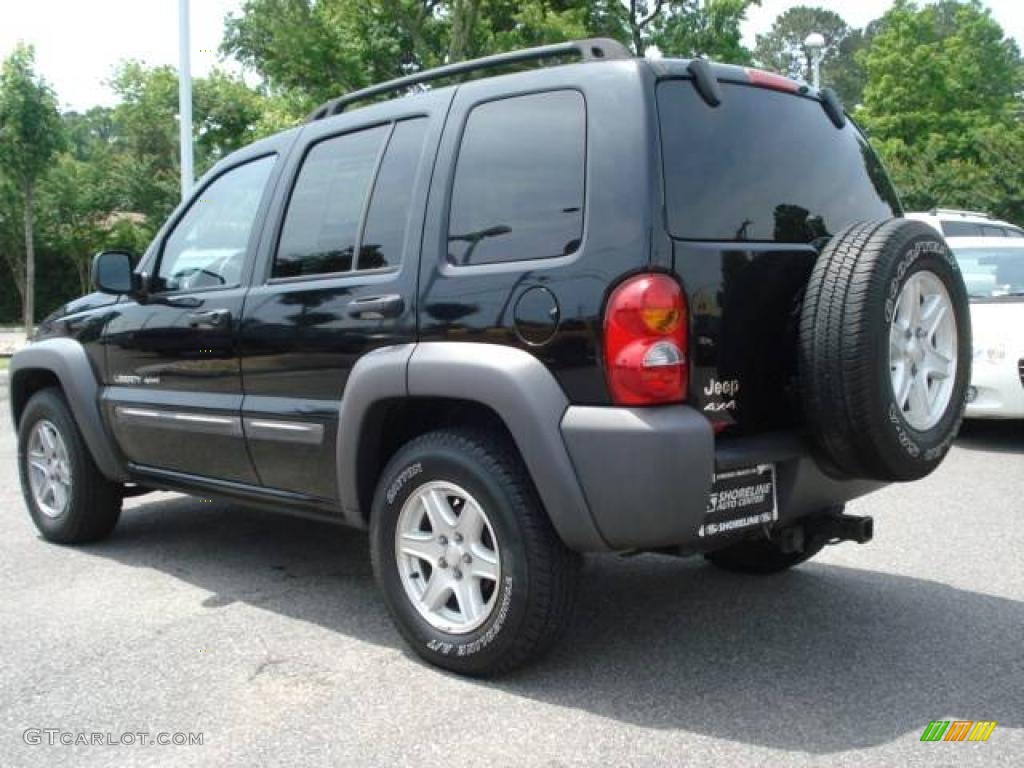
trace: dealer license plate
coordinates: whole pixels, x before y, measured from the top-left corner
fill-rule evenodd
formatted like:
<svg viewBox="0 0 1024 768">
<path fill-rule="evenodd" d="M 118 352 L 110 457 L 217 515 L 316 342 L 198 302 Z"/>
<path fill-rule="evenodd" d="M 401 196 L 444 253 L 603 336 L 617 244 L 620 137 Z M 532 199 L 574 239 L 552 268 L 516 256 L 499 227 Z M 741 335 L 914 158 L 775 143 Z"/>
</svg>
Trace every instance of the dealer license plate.
<svg viewBox="0 0 1024 768">
<path fill-rule="evenodd" d="M 771 463 L 715 474 L 703 524 L 699 530 L 699 537 L 708 537 L 727 534 L 772 523 L 778 519 L 778 514 L 775 487 L 775 468 Z"/>
</svg>

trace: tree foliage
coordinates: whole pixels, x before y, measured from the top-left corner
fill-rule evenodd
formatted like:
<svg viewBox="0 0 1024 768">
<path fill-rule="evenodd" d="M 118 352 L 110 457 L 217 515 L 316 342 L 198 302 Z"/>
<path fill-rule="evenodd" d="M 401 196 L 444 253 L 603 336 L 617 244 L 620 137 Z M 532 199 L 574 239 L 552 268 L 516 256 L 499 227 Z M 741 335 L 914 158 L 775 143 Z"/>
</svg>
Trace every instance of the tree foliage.
<svg viewBox="0 0 1024 768">
<path fill-rule="evenodd" d="M 343 93 L 404 74 L 443 64 L 506 50 L 587 37 L 604 36 L 617 39 L 641 54 L 653 43 L 671 55 L 707 55 L 724 61 L 742 63 L 751 57 L 741 44 L 740 25 L 748 8 L 760 0 L 358 0 L 245 0 L 239 13 L 228 18 L 222 50 L 262 76 L 274 92 L 302 93 L 309 107 Z"/>
<path fill-rule="evenodd" d="M 30 46 L 18 45 L 0 69 L 0 166 L 16 188 L 20 198 L 24 230 L 24 260 L 13 250 L 6 254 L 22 299 L 23 323 L 29 333 L 33 325 L 35 288 L 35 193 L 38 182 L 49 168 L 56 153 L 63 148 L 64 138 L 55 92 L 34 70 L 34 51 Z"/>
<path fill-rule="evenodd" d="M 819 33 L 826 39 L 821 63 L 822 81 L 835 89 L 845 103 L 853 107 L 861 101 L 864 76 L 856 55 L 864 46 L 870 31 L 852 29 L 840 15 L 824 8 L 800 5 L 789 9 L 777 17 L 770 31 L 756 37 L 755 58 L 760 66 L 809 83 L 813 81 L 813 60 L 804 42 L 811 33 Z"/>
<path fill-rule="evenodd" d="M 702 56 L 725 63 L 748 64 L 752 61 L 751 52 L 743 46 L 740 27 L 750 7 L 760 4 L 760 0 L 686 0 L 682 2 L 666 3 L 662 18 L 657 20 L 653 35 L 654 41 L 665 55 L 688 58 Z"/>
<path fill-rule="evenodd" d="M 914 208 L 953 205 L 986 210 L 1017 221 L 1024 219 L 1024 197 L 1020 192 L 1020 160 L 1024 146 L 1024 125 L 1021 121 L 1024 63 L 1016 43 L 1006 36 L 989 11 L 976 0 L 961 2 L 945 0 L 923 7 L 907 0 L 899 0 L 883 18 L 879 32 L 860 58 L 867 77 L 863 107 L 857 114 L 883 155 L 908 205 Z"/>
</svg>

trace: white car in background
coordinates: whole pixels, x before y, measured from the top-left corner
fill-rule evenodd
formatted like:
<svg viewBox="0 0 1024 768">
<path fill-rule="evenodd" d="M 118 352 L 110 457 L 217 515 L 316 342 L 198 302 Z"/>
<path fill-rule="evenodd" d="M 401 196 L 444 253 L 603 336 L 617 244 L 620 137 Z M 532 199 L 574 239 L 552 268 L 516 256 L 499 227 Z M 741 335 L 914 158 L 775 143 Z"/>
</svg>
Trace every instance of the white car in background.
<svg viewBox="0 0 1024 768">
<path fill-rule="evenodd" d="M 1016 238 L 1024 239 L 1024 229 L 1011 223 L 995 219 L 988 214 L 950 209 L 933 209 L 928 212 L 905 213 L 906 218 L 926 222 L 947 238 L 956 237 Z"/>
<path fill-rule="evenodd" d="M 966 413 L 967 418 L 1024 419 L 1024 239 L 985 237 L 970 238 L 948 237 L 947 241 L 959 263 L 970 299 L 973 342 L 973 369 Z"/>
</svg>

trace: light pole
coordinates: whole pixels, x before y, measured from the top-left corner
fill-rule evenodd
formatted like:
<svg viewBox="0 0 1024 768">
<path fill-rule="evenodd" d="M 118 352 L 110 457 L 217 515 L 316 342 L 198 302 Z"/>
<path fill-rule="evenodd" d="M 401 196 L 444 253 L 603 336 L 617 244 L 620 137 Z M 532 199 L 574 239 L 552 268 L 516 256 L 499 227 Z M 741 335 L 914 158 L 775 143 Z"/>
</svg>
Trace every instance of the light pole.
<svg viewBox="0 0 1024 768">
<path fill-rule="evenodd" d="M 191 191 L 194 181 L 192 97 L 192 85 L 190 61 L 190 35 L 189 0 L 179 0 L 179 110 L 181 185 L 182 200 L 186 198 Z"/>
<path fill-rule="evenodd" d="M 821 85 L 820 69 L 826 43 L 826 41 L 823 35 L 815 32 L 808 35 L 804 42 L 805 47 L 811 60 L 813 75 L 813 85 L 816 89 L 820 89 Z"/>
</svg>

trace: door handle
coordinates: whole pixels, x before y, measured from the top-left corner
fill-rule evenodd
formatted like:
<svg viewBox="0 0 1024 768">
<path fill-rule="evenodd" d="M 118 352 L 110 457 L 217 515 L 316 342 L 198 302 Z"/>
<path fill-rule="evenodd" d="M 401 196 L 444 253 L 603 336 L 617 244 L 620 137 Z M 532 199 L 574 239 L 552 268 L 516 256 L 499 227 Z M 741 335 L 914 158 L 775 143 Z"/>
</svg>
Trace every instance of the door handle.
<svg viewBox="0 0 1024 768">
<path fill-rule="evenodd" d="M 201 311 L 190 313 L 187 317 L 189 327 L 194 328 L 219 328 L 227 325 L 231 318 L 231 312 L 226 309 L 217 309 L 213 310 Z"/>
<path fill-rule="evenodd" d="M 367 320 L 375 320 L 398 317 L 404 309 L 404 300 L 399 294 L 370 297 L 353 300 L 348 307 L 348 313 L 350 317 Z"/>
</svg>

